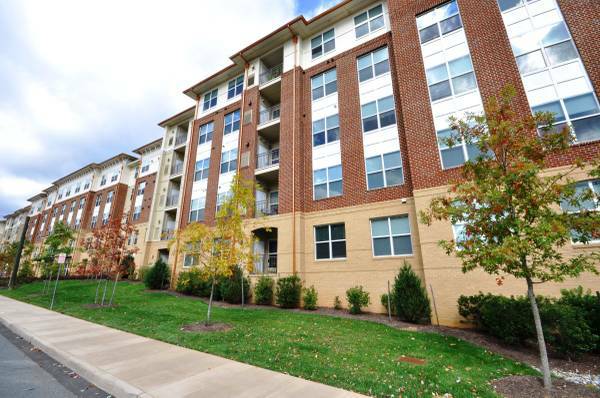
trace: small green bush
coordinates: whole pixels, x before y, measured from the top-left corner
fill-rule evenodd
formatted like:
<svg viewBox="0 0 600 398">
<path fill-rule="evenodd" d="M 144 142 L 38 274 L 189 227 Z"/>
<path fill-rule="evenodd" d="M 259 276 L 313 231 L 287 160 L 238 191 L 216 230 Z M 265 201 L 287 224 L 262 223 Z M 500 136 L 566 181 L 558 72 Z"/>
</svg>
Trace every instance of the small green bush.
<svg viewBox="0 0 600 398">
<path fill-rule="evenodd" d="M 121 268 L 121 278 L 124 279 L 129 279 L 134 277 L 135 269 L 135 259 L 133 255 L 127 255 L 123 259 L 122 258 L 120 270 Z"/>
<path fill-rule="evenodd" d="M 147 274 L 151 268 L 152 267 L 145 265 L 147 266 L 141 266 L 136 272 L 136 280 L 142 281 L 143 282 L 144 281 Z"/>
<path fill-rule="evenodd" d="M 369 305 L 370 301 L 370 297 L 368 292 L 364 291 L 363 286 L 357 286 L 351 288 L 346 291 L 347 300 L 349 305 L 349 310 L 351 314 L 359 314 L 362 312 L 362 308 Z"/>
<path fill-rule="evenodd" d="M 203 275 L 200 270 L 196 268 L 192 268 L 191 270 L 182 272 L 178 275 L 176 290 L 181 293 L 186 294 L 202 297 L 210 297 L 210 284 Z"/>
<path fill-rule="evenodd" d="M 480 310 L 481 321 L 483 328 L 493 335 L 510 344 L 521 344 L 532 336 L 535 336 L 535 331 L 530 304 L 527 298 L 523 297 L 516 297 L 493 296 L 483 300 Z"/>
<path fill-rule="evenodd" d="M 316 310 L 317 308 L 318 295 L 316 290 L 313 285 L 309 288 L 307 288 L 303 289 L 303 308 L 306 310 Z"/>
<path fill-rule="evenodd" d="M 589 352 L 595 349 L 598 336 L 593 334 L 583 315 L 577 308 L 562 304 L 548 302 L 541 304 L 540 313 L 544 334 L 547 343 L 551 346 L 559 353 L 568 357 L 577 357 L 579 353 Z"/>
<path fill-rule="evenodd" d="M 394 302 L 397 316 L 402 320 L 414 323 L 429 323 L 431 318 L 431 311 L 429 299 L 426 290 L 421 281 L 421 280 L 406 261 L 395 278 L 393 290 Z"/>
<path fill-rule="evenodd" d="M 273 279 L 267 276 L 261 276 L 258 280 L 254 288 L 254 299 L 256 304 L 261 305 L 273 305 L 274 287 L 274 283 Z"/>
<path fill-rule="evenodd" d="M 490 294 L 484 294 L 480 291 L 477 295 L 467 296 L 461 295 L 458 300 L 458 310 L 459 314 L 469 322 L 473 323 L 477 326 L 481 325 L 481 318 L 480 309 L 483 302 L 493 296 Z"/>
<path fill-rule="evenodd" d="M 170 272 L 168 267 L 166 263 L 159 259 L 155 263 L 147 272 L 144 277 L 144 283 L 148 289 L 153 289 L 157 290 L 161 289 L 168 288 L 169 284 Z"/>
<path fill-rule="evenodd" d="M 281 278 L 277 281 L 276 296 L 276 303 L 283 308 L 297 308 L 300 306 L 301 294 L 302 285 L 301 280 L 298 276 L 295 275 L 287 277 Z"/>
<path fill-rule="evenodd" d="M 219 288 L 222 300 L 232 304 L 238 304 L 242 302 L 242 282 L 243 284 L 244 302 L 247 303 L 251 295 L 250 284 L 249 280 L 243 274 L 241 267 L 235 267 L 231 276 L 222 279 Z"/>
<path fill-rule="evenodd" d="M 564 304 L 574 308 L 581 313 L 589 326 L 592 333 L 599 337 L 599 338 L 593 351 L 600 352 L 600 298 L 594 294 L 589 290 L 584 292 L 584 288 L 580 286 L 573 289 L 565 289 L 561 290 L 561 297 L 557 302 L 560 304 Z"/>
<path fill-rule="evenodd" d="M 34 277 L 35 276 L 33 270 L 29 261 L 24 261 L 20 266 L 18 270 L 18 273 L 17 278 L 20 279 L 30 279 Z"/>
<path fill-rule="evenodd" d="M 340 299 L 339 296 L 335 296 L 333 305 L 335 310 L 341 310 L 342 308 L 342 304 Z"/>
</svg>

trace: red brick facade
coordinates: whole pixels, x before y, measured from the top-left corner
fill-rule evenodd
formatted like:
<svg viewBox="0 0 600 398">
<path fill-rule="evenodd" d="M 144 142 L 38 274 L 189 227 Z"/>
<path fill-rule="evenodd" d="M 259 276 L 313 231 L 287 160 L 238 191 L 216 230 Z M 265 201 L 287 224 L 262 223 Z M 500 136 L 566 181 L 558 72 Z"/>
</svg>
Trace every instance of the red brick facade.
<svg viewBox="0 0 600 398">
<path fill-rule="evenodd" d="M 131 204 L 128 218 L 132 224 L 138 224 L 148 222 L 150 215 L 152 206 L 152 202 L 156 184 L 157 173 L 153 173 L 146 176 L 137 178 L 134 188 L 131 193 Z M 146 183 L 142 200 L 141 209 L 141 215 L 137 220 L 133 220 L 133 215 L 135 212 L 135 202 L 140 184 L 144 182 Z"/>
</svg>

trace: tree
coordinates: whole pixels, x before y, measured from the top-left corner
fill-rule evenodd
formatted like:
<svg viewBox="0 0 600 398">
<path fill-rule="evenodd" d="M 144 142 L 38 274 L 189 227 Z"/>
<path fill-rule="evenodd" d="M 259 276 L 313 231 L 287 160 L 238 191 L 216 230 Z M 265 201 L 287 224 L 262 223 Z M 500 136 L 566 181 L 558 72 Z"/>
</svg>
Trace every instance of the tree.
<svg viewBox="0 0 600 398">
<path fill-rule="evenodd" d="M 74 251 L 74 242 L 75 234 L 74 230 L 60 221 L 55 224 L 51 233 L 46 238 L 44 244 L 44 250 L 41 258 L 46 267 L 46 270 L 53 267 L 56 263 L 56 257 L 60 254 L 64 254 L 68 256 Z M 56 292 L 61 271 L 62 271 L 62 264 L 57 266 L 56 281 L 52 297 L 50 309 L 52 309 L 54 302 L 54 297 Z M 52 277 L 52 272 L 51 270 L 48 282 L 50 282 Z"/>
<path fill-rule="evenodd" d="M 424 322 L 429 323 L 431 318 L 431 309 L 429 299 L 425 288 L 420 278 L 412 269 L 409 263 L 405 261 L 404 264 L 395 278 L 392 297 L 392 301 L 391 305 L 395 306 L 397 316 L 402 320 L 415 323 Z"/>
<path fill-rule="evenodd" d="M 124 259 L 134 254 L 138 249 L 135 247 L 128 247 L 127 243 L 132 234 L 136 232 L 136 228 L 129 222 L 127 217 L 124 218 L 128 221 L 123 222 L 119 219 L 114 219 L 94 231 L 92 238 L 87 250 L 92 262 L 95 273 L 109 277 L 112 273 L 114 277 L 114 282 L 111 296 L 109 302 L 109 306 L 112 305 L 114 298 L 118 281 L 122 272 L 126 270 L 127 264 L 122 263 Z M 106 278 L 101 304 L 104 305 L 108 283 Z M 96 290 L 96 295 L 95 304 L 98 300 L 98 292 L 101 281 L 100 280 Z"/>
<path fill-rule="evenodd" d="M 188 260 L 193 266 L 197 266 L 204 275 L 211 283 L 211 289 L 205 324 L 209 325 L 215 286 L 218 279 L 224 277 L 230 277 L 238 266 L 244 270 L 251 271 L 254 262 L 253 245 L 254 239 L 251 233 L 247 233 L 243 226 L 243 219 L 254 206 L 254 195 L 252 183 L 236 175 L 232 182 L 230 193 L 217 214 L 214 227 L 209 227 L 201 223 L 191 223 L 183 231 L 178 231 L 175 239 L 171 244 L 178 242 L 178 249 Z"/>
<path fill-rule="evenodd" d="M 498 283 L 502 285 L 503 275 L 510 275 L 525 280 L 536 331 L 546 389 L 551 389 L 550 371 L 534 285 L 550 281 L 560 282 L 569 277 L 575 277 L 584 272 L 598 273 L 596 266 L 600 257 L 598 252 L 581 252 L 567 259 L 559 249 L 572 241 L 587 243 L 600 231 L 600 213 L 585 209 L 584 203 L 595 195 L 589 190 L 576 190 L 571 175 L 576 170 L 589 170 L 592 165 L 578 161 L 566 170 L 550 174 L 542 172 L 549 167 L 549 158 L 567 151 L 573 139 L 568 128 L 559 129 L 553 126 L 553 114 L 537 112 L 534 116 L 518 117 L 511 106 L 515 89 L 508 87 L 501 92 L 500 99 L 492 98 L 485 108 L 485 115 L 468 114 L 464 120 L 451 119 L 452 132 L 446 143 L 452 146 L 461 140 L 478 149 L 480 156 L 464 165 L 461 180 L 452 184 L 447 194 L 432 200 L 428 209 L 420 213 L 421 221 L 429 226 L 433 220 L 449 220 L 459 228 L 458 239 L 438 242 L 448 255 L 453 255 L 461 259 L 463 273 L 479 268 L 492 275 L 496 275 Z M 561 206 L 567 204 L 578 211 L 573 212 L 562 211 Z M 597 175 L 598 171 L 594 170 L 590 175 Z"/>
</svg>

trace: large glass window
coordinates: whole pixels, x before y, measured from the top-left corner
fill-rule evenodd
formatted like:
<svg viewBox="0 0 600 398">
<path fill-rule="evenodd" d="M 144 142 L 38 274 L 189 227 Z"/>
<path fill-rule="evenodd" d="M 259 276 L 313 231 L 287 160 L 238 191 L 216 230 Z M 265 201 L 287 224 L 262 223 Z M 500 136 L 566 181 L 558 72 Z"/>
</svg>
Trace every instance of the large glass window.
<svg viewBox="0 0 600 398">
<path fill-rule="evenodd" d="M 456 0 L 454 0 L 417 17 L 417 28 L 418 26 L 421 45 L 438 38 L 461 28 L 462 24 Z"/>
<path fill-rule="evenodd" d="M 371 227 L 373 251 L 374 256 L 389 256 L 408 255 L 412 254 L 412 246 L 409 219 L 407 215 L 381 218 L 371 220 Z"/>
<path fill-rule="evenodd" d="M 240 127 L 240 111 L 239 109 L 225 115 L 224 120 L 224 135 L 230 134 L 230 133 L 234 132 L 239 131 Z"/>
<path fill-rule="evenodd" d="M 339 140 L 339 118 L 338 114 L 337 114 L 321 119 L 314 121 L 312 125 L 313 132 L 313 146 L 315 147 Z"/>
<path fill-rule="evenodd" d="M 346 258 L 346 249 L 345 226 L 342 222 L 338 224 L 334 224 L 319 226 L 315 226 L 314 230 L 315 236 L 315 257 L 317 260 L 332 259 L 341 259 Z"/>
<path fill-rule="evenodd" d="M 227 98 L 230 99 L 235 97 L 241 94 L 243 90 L 243 74 L 235 79 L 230 80 L 228 83 L 228 91 Z"/>
<path fill-rule="evenodd" d="M 228 151 L 222 153 L 221 166 L 220 170 L 222 174 L 236 171 L 237 165 L 237 148 L 232 150 Z"/>
<path fill-rule="evenodd" d="M 211 158 L 206 158 L 200 160 L 196 162 L 195 166 L 194 181 L 199 181 L 208 178 L 209 173 L 210 159 Z"/>
<path fill-rule="evenodd" d="M 461 166 L 463 164 L 468 160 L 475 160 L 481 153 L 475 143 L 467 144 L 461 139 L 453 139 L 453 145 L 451 148 L 448 144 L 448 140 L 455 134 L 451 129 L 448 129 L 437 132 L 438 144 L 443 167 L 445 169 Z"/>
<path fill-rule="evenodd" d="M 337 92 L 337 78 L 336 69 L 334 68 L 320 74 L 316 75 L 311 78 L 312 98 L 314 101 L 323 97 Z"/>
<path fill-rule="evenodd" d="M 218 93 L 218 88 L 217 88 L 205 94 L 203 104 L 203 110 L 205 111 L 217 105 Z"/>
<path fill-rule="evenodd" d="M 366 104 L 362 105 L 361 109 L 363 132 L 367 132 L 388 126 L 396 123 L 394 96 L 388 96 Z"/>
<path fill-rule="evenodd" d="M 401 158 L 399 150 L 397 151 L 366 158 L 367 184 L 369 190 L 391 186 L 400 185 L 403 183 L 403 174 Z"/>
<path fill-rule="evenodd" d="M 193 199 L 191 202 L 189 220 L 189 222 L 196 222 L 204 220 L 205 206 L 205 198 L 199 198 L 197 199 Z"/>
<path fill-rule="evenodd" d="M 214 124 L 212 121 L 200 126 L 199 137 L 199 144 L 204 144 L 202 143 L 210 142 L 212 139 L 213 134 L 214 130 Z"/>
<path fill-rule="evenodd" d="M 342 166 L 340 165 L 330 167 L 316 170 L 313 173 L 313 185 L 314 199 L 317 200 L 337 196 L 341 196 L 343 191 L 342 182 Z"/>
<path fill-rule="evenodd" d="M 593 194 L 591 198 L 581 201 L 578 206 L 574 206 L 573 204 L 566 202 L 561 203 L 561 208 L 566 212 L 574 213 L 586 210 L 589 211 L 600 211 L 600 180 L 590 180 L 586 181 L 582 181 L 575 184 L 575 190 L 576 196 L 581 197 L 581 195 L 587 195 L 591 192 Z M 573 242 L 580 242 L 580 236 L 576 231 L 572 231 L 571 235 Z M 591 238 L 593 243 L 600 242 L 600 231 L 597 231 L 595 235 Z"/>
<path fill-rule="evenodd" d="M 355 35 L 357 39 L 366 35 L 383 27 L 384 27 L 385 23 L 383 15 L 383 6 L 380 4 L 358 15 L 354 19 L 355 31 Z"/>
<path fill-rule="evenodd" d="M 426 70 L 427 79 L 429 87 L 431 102 L 476 89 L 477 85 L 470 56 L 468 54 L 464 56 Z"/>
<path fill-rule="evenodd" d="M 374 77 L 388 73 L 390 70 L 388 48 L 384 47 L 379 49 L 359 57 L 358 56 L 357 63 L 359 81 L 362 82 L 369 80 Z"/>
<path fill-rule="evenodd" d="M 335 35 L 333 28 L 311 39 L 311 49 L 312 59 L 318 58 L 322 55 L 332 51 L 335 49 Z"/>
</svg>

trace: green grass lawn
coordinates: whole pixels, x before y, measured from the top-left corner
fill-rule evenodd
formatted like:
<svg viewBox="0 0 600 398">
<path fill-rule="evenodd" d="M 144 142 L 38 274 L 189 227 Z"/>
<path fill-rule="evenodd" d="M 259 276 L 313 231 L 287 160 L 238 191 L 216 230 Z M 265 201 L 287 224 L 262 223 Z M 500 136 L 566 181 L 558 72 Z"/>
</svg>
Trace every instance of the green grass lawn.
<svg viewBox="0 0 600 398">
<path fill-rule="evenodd" d="M 431 397 L 436 394 L 450 393 L 455 397 L 492 397 L 496 396 L 488 384 L 490 380 L 513 374 L 536 374 L 531 368 L 487 351 L 464 341 L 435 334 L 401 331 L 378 323 L 278 310 L 260 309 L 236 309 L 214 308 L 214 321 L 232 324 L 232 331 L 201 334 L 179 331 L 183 325 L 204 320 L 207 306 L 199 300 L 177 297 L 163 293 L 148 293 L 142 284 L 120 283 L 117 289 L 116 308 L 88 309 L 85 304 L 93 303 L 96 285 L 89 281 L 65 281 L 60 284 L 54 308 L 60 312 L 101 324 L 171 343 L 350 390 L 378 397 Z M 12 291 L 0 290 L 0 294 L 48 308 L 50 296 L 40 296 L 42 283 L 32 283 Z M 396 361 L 402 355 L 425 359 L 426 365 L 414 365 Z"/>
</svg>

